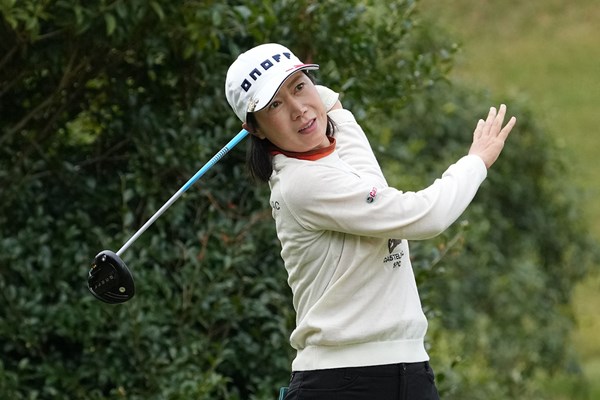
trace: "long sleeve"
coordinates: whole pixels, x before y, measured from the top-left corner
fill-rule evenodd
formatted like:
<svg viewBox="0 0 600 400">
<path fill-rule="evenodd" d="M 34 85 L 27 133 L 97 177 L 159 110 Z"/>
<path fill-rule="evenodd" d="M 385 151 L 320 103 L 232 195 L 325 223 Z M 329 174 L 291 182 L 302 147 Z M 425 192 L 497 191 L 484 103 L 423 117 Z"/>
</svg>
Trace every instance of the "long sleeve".
<svg viewBox="0 0 600 400">
<path fill-rule="evenodd" d="M 487 170 L 482 160 L 476 156 L 465 156 L 446 170 L 442 176 L 425 189 L 415 192 L 403 192 L 383 184 L 379 177 L 369 173 L 358 175 L 349 170 L 345 171 L 334 164 L 321 163 L 317 165 L 305 164 L 302 168 L 302 174 L 311 176 L 311 180 L 301 179 L 289 179 L 290 185 L 283 183 L 284 200 L 301 225 L 310 230 L 331 230 L 364 236 L 404 239 L 423 239 L 432 237 L 442 232 L 462 214 L 473 198 L 486 176 Z"/>
</svg>

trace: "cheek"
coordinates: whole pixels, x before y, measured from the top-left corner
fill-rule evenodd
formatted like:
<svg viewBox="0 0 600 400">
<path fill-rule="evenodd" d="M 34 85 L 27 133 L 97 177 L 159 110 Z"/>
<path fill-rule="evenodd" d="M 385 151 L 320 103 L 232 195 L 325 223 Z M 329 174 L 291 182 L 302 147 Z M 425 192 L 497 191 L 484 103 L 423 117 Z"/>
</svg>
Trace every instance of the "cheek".
<svg viewBox="0 0 600 400">
<path fill-rule="evenodd" d="M 254 134 L 261 139 L 268 139 L 272 141 L 273 134 L 277 129 L 277 122 L 274 118 L 270 117 L 261 110 L 259 113 L 256 113 L 257 129 Z"/>
<path fill-rule="evenodd" d="M 286 130 L 286 126 L 281 119 L 277 118 L 272 118 L 270 122 L 269 129 L 267 135 L 268 138 L 271 139 L 276 140 L 281 137 L 285 135 Z"/>
<path fill-rule="evenodd" d="M 320 124 L 323 128 L 324 133 L 326 133 L 328 124 L 328 119 L 327 114 L 324 110 L 323 113 L 319 115 L 319 120 Z"/>
<path fill-rule="evenodd" d="M 262 125 L 262 129 L 258 132 L 260 139 L 267 139 L 271 142 L 279 147 L 284 143 L 288 141 L 290 135 L 287 133 L 286 128 L 284 123 L 276 118 L 271 118 Z"/>
</svg>

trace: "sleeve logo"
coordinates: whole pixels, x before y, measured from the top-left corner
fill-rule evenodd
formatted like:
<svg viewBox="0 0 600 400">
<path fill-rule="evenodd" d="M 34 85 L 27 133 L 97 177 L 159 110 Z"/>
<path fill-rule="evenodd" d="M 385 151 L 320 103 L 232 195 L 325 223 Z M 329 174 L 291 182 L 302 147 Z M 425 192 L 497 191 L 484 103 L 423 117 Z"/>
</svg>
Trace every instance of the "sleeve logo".
<svg viewBox="0 0 600 400">
<path fill-rule="evenodd" d="M 369 194 L 366 200 L 367 203 L 371 203 L 374 202 L 375 199 L 377 194 L 377 188 L 375 187 L 373 187 L 369 193 Z"/>
</svg>

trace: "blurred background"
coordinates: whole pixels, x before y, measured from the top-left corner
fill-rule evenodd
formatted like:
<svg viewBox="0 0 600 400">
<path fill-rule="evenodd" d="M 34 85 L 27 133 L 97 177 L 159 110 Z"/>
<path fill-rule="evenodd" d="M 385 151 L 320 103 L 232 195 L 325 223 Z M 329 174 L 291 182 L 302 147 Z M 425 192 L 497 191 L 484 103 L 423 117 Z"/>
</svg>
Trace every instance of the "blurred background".
<svg viewBox="0 0 600 400">
<path fill-rule="evenodd" d="M 319 62 L 318 81 L 341 93 L 344 106 L 352 110 L 366 131 L 390 183 L 403 190 L 418 190 L 431 182 L 467 150 L 475 123 L 493 105 L 505 102 L 519 123 L 470 208 L 452 228 L 436 239 L 412 243 L 411 252 L 424 308 L 430 322 L 427 343 L 443 399 L 593 399 L 600 398 L 599 291 L 600 171 L 594 156 L 600 148 L 595 107 L 600 97 L 599 8 L 594 0 L 475 1 L 459 0 L 334 1 L 288 0 L 243 1 L 99 0 L 95 2 L 3 0 L 0 11 L 0 399 L 275 399 L 279 388 L 287 384 L 292 353 L 288 341 L 295 318 L 268 203 L 268 188 L 249 181 L 244 165 L 244 145 L 240 145 L 216 165 L 122 255 L 135 276 L 137 295 L 119 307 L 101 303 L 89 294 L 85 285 L 91 260 L 102 249 L 116 250 L 240 128 L 222 93 L 226 69 L 240 52 L 264 41 L 282 42 L 307 62 Z"/>
<path fill-rule="evenodd" d="M 536 117 L 566 155 L 572 171 L 563 179 L 575 183 L 581 190 L 582 206 L 592 234 L 596 239 L 600 239 L 600 171 L 597 159 L 600 148 L 600 137 L 597 133 L 598 115 L 595 109 L 600 99 L 600 53 L 598 49 L 600 33 L 600 4 L 591 0 L 579 0 L 572 2 L 557 0 L 523 2 L 519 1 L 504 2 L 463 0 L 443 1 L 422 0 L 419 7 L 432 21 L 444 27 L 459 44 L 460 49 L 451 77 L 493 91 L 493 97 L 501 101 L 504 96 L 524 98 L 535 112 Z M 577 326 L 571 338 L 580 357 L 585 375 L 594 386 L 593 393 L 588 398 L 600 397 L 600 341 L 596 338 L 600 330 L 600 276 L 596 273 L 590 275 L 575 288 L 574 303 Z M 564 398 L 574 398 L 575 394 L 565 394 Z"/>
</svg>

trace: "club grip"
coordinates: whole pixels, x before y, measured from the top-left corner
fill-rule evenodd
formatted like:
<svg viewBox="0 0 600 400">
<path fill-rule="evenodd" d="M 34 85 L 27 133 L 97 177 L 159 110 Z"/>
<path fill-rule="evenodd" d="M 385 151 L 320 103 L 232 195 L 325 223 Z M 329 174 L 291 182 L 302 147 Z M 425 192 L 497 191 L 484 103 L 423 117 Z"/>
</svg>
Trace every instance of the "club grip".
<svg viewBox="0 0 600 400">
<path fill-rule="evenodd" d="M 243 129 L 233 138 L 218 152 L 191 178 L 185 183 L 181 189 L 182 192 L 184 192 L 191 186 L 212 167 L 243 139 L 250 133 L 247 130 Z"/>
</svg>

